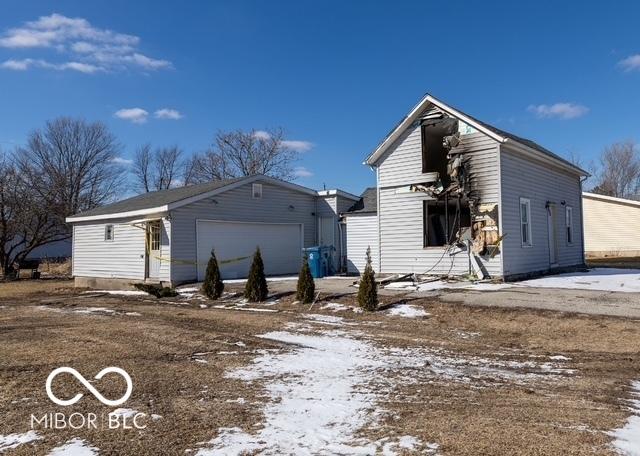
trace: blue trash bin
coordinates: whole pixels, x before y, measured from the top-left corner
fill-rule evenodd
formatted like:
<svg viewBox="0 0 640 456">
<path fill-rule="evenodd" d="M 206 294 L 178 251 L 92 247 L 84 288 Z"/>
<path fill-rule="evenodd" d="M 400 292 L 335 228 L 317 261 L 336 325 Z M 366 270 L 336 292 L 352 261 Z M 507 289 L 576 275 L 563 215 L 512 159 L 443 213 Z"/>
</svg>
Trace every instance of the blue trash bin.
<svg viewBox="0 0 640 456">
<path fill-rule="evenodd" d="M 323 259 L 321 253 L 321 247 L 317 246 L 306 248 L 302 250 L 307 256 L 307 260 L 311 271 L 311 275 L 315 278 L 321 278 L 325 276 L 325 267 L 323 267 Z"/>
</svg>

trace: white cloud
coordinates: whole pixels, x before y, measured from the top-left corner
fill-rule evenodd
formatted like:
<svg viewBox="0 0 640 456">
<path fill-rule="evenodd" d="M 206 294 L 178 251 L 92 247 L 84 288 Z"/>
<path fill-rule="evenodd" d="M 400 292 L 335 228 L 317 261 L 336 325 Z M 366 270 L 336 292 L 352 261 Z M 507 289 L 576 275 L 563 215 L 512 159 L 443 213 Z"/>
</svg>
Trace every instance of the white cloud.
<svg viewBox="0 0 640 456">
<path fill-rule="evenodd" d="M 313 173 L 306 168 L 302 166 L 301 166 L 294 168 L 293 172 L 294 176 L 300 178 L 304 178 L 313 176 Z"/>
<path fill-rule="evenodd" d="M 115 117 L 135 123 L 140 124 L 147 122 L 148 112 L 141 108 L 128 108 L 126 109 L 121 109 L 114 113 Z"/>
<path fill-rule="evenodd" d="M 154 113 L 154 117 L 159 119 L 172 120 L 178 120 L 184 117 L 180 112 L 174 109 L 167 108 L 163 108 L 155 111 Z"/>
<path fill-rule="evenodd" d="M 253 132 L 253 137 L 259 139 L 267 140 L 271 138 L 271 134 L 265 131 L 261 130 L 258 130 Z"/>
<path fill-rule="evenodd" d="M 91 74 L 103 70 L 99 67 L 91 64 L 73 61 L 55 64 L 41 59 L 31 59 L 27 58 L 27 59 L 18 60 L 10 59 L 0 64 L 0 68 L 18 71 L 24 71 L 34 67 L 61 71 L 66 70 L 72 70 L 88 74 Z"/>
<path fill-rule="evenodd" d="M 84 18 L 71 18 L 58 14 L 47 16 L 43 16 L 36 20 L 27 22 L 21 27 L 8 29 L 0 38 L 0 47 L 15 49 L 29 49 L 40 48 L 51 49 L 56 57 L 62 54 L 70 56 L 72 61 L 64 63 L 57 63 L 46 60 L 26 58 L 22 61 L 10 60 L 3 63 L 1 68 L 25 70 L 32 67 L 51 69 L 70 69 L 88 73 L 94 73 L 99 70 L 114 71 L 130 68 L 137 68 L 147 70 L 155 70 L 173 67 L 170 61 L 159 59 L 155 59 L 141 53 L 137 48 L 140 42 L 139 37 L 94 27 Z M 27 61 L 32 63 L 21 63 Z"/>
<path fill-rule="evenodd" d="M 285 140 L 281 142 L 283 146 L 297 152 L 306 152 L 313 148 L 313 143 L 307 141 L 291 140 Z"/>
<path fill-rule="evenodd" d="M 133 162 L 133 160 L 120 157 L 116 157 L 111 160 L 111 161 L 118 164 L 127 165 L 131 165 Z"/>
<path fill-rule="evenodd" d="M 633 54 L 617 63 L 626 71 L 640 70 L 640 54 Z"/>
<path fill-rule="evenodd" d="M 588 113 L 589 109 L 585 106 L 573 103 L 564 102 L 549 105 L 545 104 L 537 105 L 531 105 L 526 109 L 541 118 L 550 118 L 571 119 L 580 117 Z"/>
</svg>

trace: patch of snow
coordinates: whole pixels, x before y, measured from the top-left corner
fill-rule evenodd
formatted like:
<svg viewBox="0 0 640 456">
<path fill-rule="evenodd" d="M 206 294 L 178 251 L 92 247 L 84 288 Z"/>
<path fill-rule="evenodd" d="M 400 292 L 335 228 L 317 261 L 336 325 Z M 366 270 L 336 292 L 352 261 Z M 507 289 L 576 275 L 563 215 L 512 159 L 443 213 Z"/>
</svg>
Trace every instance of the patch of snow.
<svg viewBox="0 0 640 456">
<path fill-rule="evenodd" d="M 85 291 L 84 294 L 89 294 L 104 293 L 113 295 L 128 296 L 148 296 L 149 294 L 143 291 L 137 290 L 94 290 L 92 291 Z"/>
<path fill-rule="evenodd" d="M 229 355 L 238 354 L 238 351 L 220 351 L 216 353 L 220 355 Z"/>
<path fill-rule="evenodd" d="M 68 441 L 63 445 L 55 448 L 47 455 L 50 456 L 94 456 L 99 454 L 99 449 L 91 446 L 84 440 L 77 438 L 75 438 Z"/>
<path fill-rule="evenodd" d="M 240 347 L 246 347 L 246 344 L 244 342 L 240 341 L 236 342 L 233 344 Z"/>
<path fill-rule="evenodd" d="M 109 413 L 109 415 L 111 415 L 126 418 L 131 418 L 140 413 L 142 413 L 138 411 L 133 409 L 125 408 L 118 408 Z"/>
<path fill-rule="evenodd" d="M 203 309 L 206 308 L 208 308 L 208 305 L 204 304 L 200 304 L 199 307 Z"/>
<path fill-rule="evenodd" d="M 245 404 L 246 400 L 244 398 L 240 397 L 236 399 L 227 399 L 226 402 L 228 403 L 232 403 Z"/>
<path fill-rule="evenodd" d="M 561 355 L 552 355 L 554 356 L 549 356 L 549 359 L 554 360 L 566 361 L 571 360 L 571 358 Z"/>
<path fill-rule="evenodd" d="M 269 312 L 274 313 L 279 311 L 275 309 L 254 308 L 250 307 L 238 307 L 232 306 L 216 305 L 211 307 L 213 307 L 213 308 L 229 310 L 243 311 L 260 312 Z"/>
<path fill-rule="evenodd" d="M 208 361 L 204 359 L 198 358 L 194 358 L 193 361 L 204 364 L 208 364 Z"/>
<path fill-rule="evenodd" d="M 341 326 L 347 324 L 354 324 L 352 323 L 346 323 L 342 317 L 336 316 L 317 314 L 308 314 L 303 316 L 305 318 L 321 324 L 325 324 L 335 326 Z"/>
<path fill-rule="evenodd" d="M 132 316 L 141 316 L 143 315 L 138 312 L 125 312 L 125 315 Z"/>
<path fill-rule="evenodd" d="M 595 268 L 585 272 L 579 272 L 567 273 L 518 282 L 513 285 L 531 287 L 596 290 L 601 291 L 634 292 L 640 292 L 640 269 Z"/>
<path fill-rule="evenodd" d="M 159 420 L 163 418 L 163 416 L 158 414 L 151 414 L 151 419 L 155 421 Z"/>
<path fill-rule="evenodd" d="M 431 315 L 423 309 L 419 307 L 406 304 L 400 304 L 392 307 L 386 312 L 390 315 L 399 316 L 409 318 L 413 318 L 422 317 Z"/>
<path fill-rule="evenodd" d="M 116 311 L 112 309 L 110 309 L 103 307 L 83 307 L 79 308 L 74 308 L 71 310 L 73 313 L 88 314 L 107 314 L 111 315 L 116 313 Z"/>
<path fill-rule="evenodd" d="M 632 398 L 630 402 L 633 415 L 628 418 L 626 423 L 622 428 L 616 429 L 608 433 L 615 438 L 613 445 L 620 453 L 626 456 L 640 456 L 640 381 L 636 381 L 632 383 Z"/>
<path fill-rule="evenodd" d="M 0 435 L 0 454 L 6 450 L 15 448 L 21 445 L 42 439 L 42 437 L 36 432 L 32 430 L 21 434 L 20 433 L 16 433 L 5 435 Z"/>
<path fill-rule="evenodd" d="M 335 312 L 340 311 L 348 310 L 352 307 L 348 307 L 342 304 L 336 303 L 328 303 L 321 307 L 322 310 L 331 310 Z"/>
</svg>

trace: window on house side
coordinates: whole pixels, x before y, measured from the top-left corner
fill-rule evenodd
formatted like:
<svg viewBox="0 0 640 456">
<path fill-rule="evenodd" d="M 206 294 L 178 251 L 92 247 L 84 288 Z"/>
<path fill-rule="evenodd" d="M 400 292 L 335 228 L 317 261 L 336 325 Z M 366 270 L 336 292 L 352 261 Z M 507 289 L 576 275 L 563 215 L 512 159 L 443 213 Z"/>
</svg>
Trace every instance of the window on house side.
<svg viewBox="0 0 640 456">
<path fill-rule="evenodd" d="M 256 183 L 252 184 L 252 196 L 255 200 L 256 199 L 262 198 L 262 184 L 254 184 Z"/>
<path fill-rule="evenodd" d="M 114 225 L 110 224 L 109 224 L 105 226 L 104 240 L 107 241 L 113 241 L 114 239 Z"/>
<path fill-rule="evenodd" d="M 566 237 L 568 245 L 573 243 L 573 211 L 572 207 L 568 206 L 565 209 L 566 231 Z"/>
<path fill-rule="evenodd" d="M 532 246 L 531 223 L 531 219 L 530 200 L 526 198 L 520 198 L 520 209 L 521 239 L 521 243 L 523 247 L 528 247 Z"/>
</svg>

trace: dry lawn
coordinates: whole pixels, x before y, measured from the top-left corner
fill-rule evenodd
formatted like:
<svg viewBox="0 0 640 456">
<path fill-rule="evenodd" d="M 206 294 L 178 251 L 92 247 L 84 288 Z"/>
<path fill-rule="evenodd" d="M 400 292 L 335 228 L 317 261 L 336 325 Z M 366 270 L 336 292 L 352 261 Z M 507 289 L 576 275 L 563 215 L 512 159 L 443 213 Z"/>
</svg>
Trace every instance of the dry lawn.
<svg viewBox="0 0 640 456">
<path fill-rule="evenodd" d="M 559 355 L 571 358 L 561 364 L 575 373 L 536 376 L 522 382 L 529 369 L 518 367 L 513 381 L 489 378 L 481 381 L 457 381 L 417 375 L 413 383 L 395 385 L 392 394 L 380 399 L 385 413 L 376 425 L 362 430 L 360 435 L 374 440 L 390 436 L 412 435 L 426 442 L 438 442 L 440 454 L 467 455 L 612 454 L 607 431 L 622 426 L 630 413 L 625 406 L 630 381 L 640 379 L 640 325 L 638 321 L 537 311 L 477 308 L 422 299 L 409 302 L 430 312 L 428 317 L 412 319 L 388 316 L 385 312 L 358 315 L 349 310 L 335 312 L 294 304 L 291 296 L 281 296 L 275 312 L 262 313 L 200 307 L 203 301 L 180 302 L 175 299 L 164 300 L 84 295 L 61 288 L 65 283 L 39 282 L 30 295 L 18 295 L 26 290 L 22 282 L 0 285 L 0 435 L 30 430 L 29 417 L 61 409 L 48 400 L 44 387 L 48 374 L 56 367 L 71 366 L 89 378 L 106 366 L 122 366 L 134 380 L 134 392 L 124 407 L 162 416 L 142 430 L 39 430 L 44 439 L 6 452 L 12 455 L 42 455 L 72 437 L 81 437 L 106 454 L 131 455 L 182 454 L 217 436 L 220 427 L 239 427 L 249 432 L 263 424 L 263 405 L 270 401 L 261 382 L 251 383 L 224 377 L 230 369 L 251 365 L 260 349 L 292 350 L 290 346 L 255 336 L 284 328 L 292 322 L 301 322 L 308 313 L 342 316 L 352 325 L 341 328 L 383 347 L 424 349 L 452 353 L 460 359 L 478 358 L 540 363 Z M 88 395 L 64 412 L 106 413 L 110 410 Z M 74 381 L 54 383 L 59 396 L 70 397 L 84 389 Z M 104 382 L 98 388 L 106 397 L 119 397 L 124 386 L 117 382 Z M 116 311 L 106 315 L 74 312 L 85 307 L 102 307 Z M 333 296 L 331 302 L 353 303 L 353 296 Z M 393 383 L 395 373 L 390 371 L 388 381 Z M 231 401 L 245 397 L 245 404 Z M 386 297 L 388 305 L 398 299 Z M 318 333 L 327 329 L 317 324 Z"/>
</svg>

